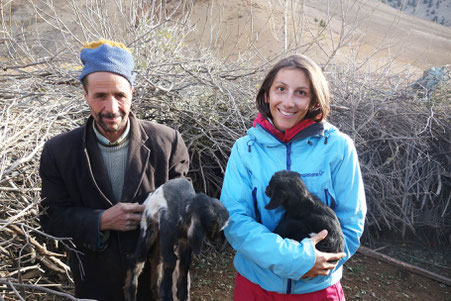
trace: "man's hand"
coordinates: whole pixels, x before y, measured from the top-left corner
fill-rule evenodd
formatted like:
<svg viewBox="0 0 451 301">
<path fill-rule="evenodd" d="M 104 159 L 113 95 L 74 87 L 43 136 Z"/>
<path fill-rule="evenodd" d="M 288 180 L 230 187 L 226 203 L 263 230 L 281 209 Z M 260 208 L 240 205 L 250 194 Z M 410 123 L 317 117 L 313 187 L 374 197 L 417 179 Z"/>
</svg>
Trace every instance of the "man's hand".
<svg viewBox="0 0 451 301">
<path fill-rule="evenodd" d="M 302 277 L 303 279 L 309 277 L 315 277 L 319 275 L 327 276 L 330 272 L 332 270 L 337 266 L 339 260 L 347 255 L 344 253 L 327 253 L 319 251 L 315 247 L 315 253 L 316 257 L 314 265 L 311 270 L 310 270 Z M 322 240 L 328 235 L 327 230 L 323 230 L 311 238 L 312 242 L 313 242 L 314 246 Z M 337 261 L 333 263 L 330 261 Z"/>
<path fill-rule="evenodd" d="M 146 207 L 144 205 L 140 205 L 137 203 L 119 203 L 104 211 L 100 218 L 100 231 L 106 230 L 127 231 L 134 230 L 138 227 L 140 220 L 141 222 L 142 213 Z"/>
</svg>

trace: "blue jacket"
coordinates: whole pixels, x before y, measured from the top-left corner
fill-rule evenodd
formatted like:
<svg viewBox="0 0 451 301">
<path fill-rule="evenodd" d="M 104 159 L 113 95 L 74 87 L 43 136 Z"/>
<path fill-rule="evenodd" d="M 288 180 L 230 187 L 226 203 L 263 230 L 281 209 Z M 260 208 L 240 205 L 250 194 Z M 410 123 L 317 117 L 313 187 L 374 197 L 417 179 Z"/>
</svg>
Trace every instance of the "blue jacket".
<svg viewBox="0 0 451 301">
<path fill-rule="evenodd" d="M 228 241 L 237 252 L 234 261 L 235 269 L 247 279 L 266 290 L 284 294 L 296 294 L 314 292 L 328 287 L 339 281 L 342 275 L 342 264 L 355 253 L 360 244 L 360 238 L 363 231 L 366 212 L 366 204 L 363 184 L 355 146 L 350 138 L 328 122 L 324 121 L 315 124 L 298 133 L 289 143 L 283 143 L 259 125 L 248 130 L 247 135 L 237 140 L 234 145 L 227 166 L 221 196 L 221 200 L 230 213 L 230 220 L 225 232 Z M 308 237 L 299 243 L 289 239 L 282 239 L 279 235 L 272 233 L 278 224 L 284 212 L 283 208 L 268 210 L 264 208 L 270 201 L 264 192 L 272 175 L 277 171 L 285 169 L 298 172 L 310 191 L 333 209 L 340 221 L 345 238 L 345 249 L 346 257 L 342 259 L 336 269 L 327 276 L 318 276 L 314 278 L 300 279 L 313 267 L 315 260 L 314 245 Z"/>
</svg>

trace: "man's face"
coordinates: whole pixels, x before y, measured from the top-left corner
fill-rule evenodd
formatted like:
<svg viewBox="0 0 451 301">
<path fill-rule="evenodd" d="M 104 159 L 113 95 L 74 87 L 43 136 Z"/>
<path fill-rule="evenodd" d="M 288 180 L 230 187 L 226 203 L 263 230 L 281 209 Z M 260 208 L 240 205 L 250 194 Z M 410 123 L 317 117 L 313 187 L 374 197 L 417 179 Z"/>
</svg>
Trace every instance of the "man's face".
<svg viewBox="0 0 451 301">
<path fill-rule="evenodd" d="M 114 73 L 108 72 L 95 72 L 87 75 L 87 90 L 84 91 L 84 97 L 91 110 L 91 114 L 96 121 L 97 129 L 107 138 L 112 142 L 118 139 L 125 129 L 130 111 L 133 89 L 127 79 Z"/>
</svg>

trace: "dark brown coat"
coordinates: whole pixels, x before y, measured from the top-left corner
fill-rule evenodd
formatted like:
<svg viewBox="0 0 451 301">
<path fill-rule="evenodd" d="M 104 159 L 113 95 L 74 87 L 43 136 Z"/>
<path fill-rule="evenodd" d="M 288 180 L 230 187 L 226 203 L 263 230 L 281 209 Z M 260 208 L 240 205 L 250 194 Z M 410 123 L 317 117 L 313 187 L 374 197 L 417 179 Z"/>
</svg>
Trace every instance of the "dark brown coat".
<svg viewBox="0 0 451 301">
<path fill-rule="evenodd" d="M 105 247 L 100 250 L 98 233 L 99 214 L 115 204 L 113 192 L 92 127 L 93 118 L 90 116 L 85 126 L 57 136 L 48 141 L 45 145 L 41 156 L 40 175 L 42 179 L 42 205 L 45 209 L 41 215 L 41 224 L 45 232 L 57 237 L 71 237 L 82 254 L 80 263 L 74 252 L 70 252 L 69 261 L 75 282 L 76 297 L 111 301 L 123 299 L 122 287 L 124 282 L 127 256 L 135 250 L 139 230 L 125 232 L 111 231 Z M 130 114 L 130 146 L 121 202 L 134 202 L 143 203 L 149 193 L 170 179 L 186 176 L 189 165 L 189 157 L 185 144 L 177 131 L 163 125 L 140 120 Z M 137 300 L 148 300 L 149 290 L 148 285 L 143 284 Z M 149 283 L 148 266 L 140 277 L 140 283 Z"/>
</svg>

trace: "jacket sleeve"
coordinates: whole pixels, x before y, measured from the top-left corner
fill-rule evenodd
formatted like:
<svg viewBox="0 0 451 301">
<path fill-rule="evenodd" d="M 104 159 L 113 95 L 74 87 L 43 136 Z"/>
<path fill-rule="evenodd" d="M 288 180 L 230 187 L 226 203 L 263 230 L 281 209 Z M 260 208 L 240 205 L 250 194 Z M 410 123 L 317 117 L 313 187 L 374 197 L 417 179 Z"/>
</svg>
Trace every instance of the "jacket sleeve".
<svg viewBox="0 0 451 301">
<path fill-rule="evenodd" d="M 236 251 L 239 252 L 248 259 L 264 269 L 268 269 L 280 277 L 294 279 L 299 279 L 314 266 L 315 258 L 315 252 L 314 247 L 310 239 L 304 239 L 301 243 L 288 239 L 284 239 L 278 235 L 273 233 L 264 225 L 255 221 L 255 213 L 252 195 L 252 186 L 250 174 L 252 171 L 247 169 L 242 161 L 242 157 L 236 142 L 228 162 L 221 194 L 221 200 L 229 212 L 230 216 L 229 223 L 225 230 L 225 234 L 229 242 Z"/>
<path fill-rule="evenodd" d="M 169 164 L 169 179 L 177 178 L 182 177 L 186 177 L 189 167 L 189 155 L 185 144 L 179 132 L 175 131 L 176 134 L 173 143 L 171 156 Z"/>
<path fill-rule="evenodd" d="M 353 142 L 349 137 L 346 137 L 345 142 L 342 160 L 332 168 L 332 178 L 333 186 L 336 196 L 336 206 L 334 210 L 337 216 L 340 221 L 345 240 L 345 249 L 346 257 L 341 260 L 339 266 L 345 262 L 356 252 L 360 245 L 360 238 L 363 232 L 366 213 L 367 211 L 366 201 L 362 177 L 358 160 L 357 152 Z"/>
<path fill-rule="evenodd" d="M 65 184 L 59 172 L 53 155 L 49 143 L 46 143 L 42 152 L 39 172 L 42 180 L 40 223 L 44 231 L 49 234 L 56 237 L 72 238 L 77 245 L 92 250 L 98 250 L 100 245 L 99 228 L 99 217 L 103 210 L 92 209 L 83 207 L 70 197 Z"/>
</svg>

